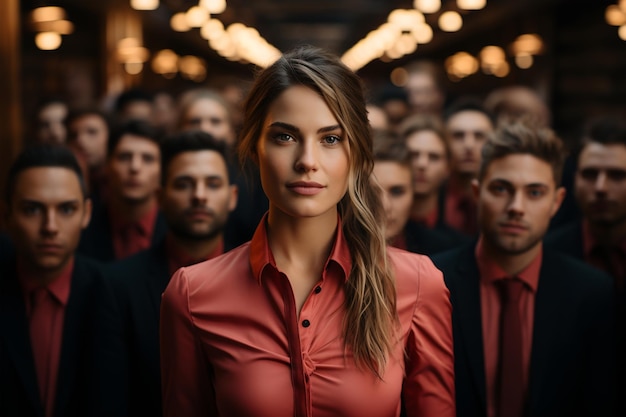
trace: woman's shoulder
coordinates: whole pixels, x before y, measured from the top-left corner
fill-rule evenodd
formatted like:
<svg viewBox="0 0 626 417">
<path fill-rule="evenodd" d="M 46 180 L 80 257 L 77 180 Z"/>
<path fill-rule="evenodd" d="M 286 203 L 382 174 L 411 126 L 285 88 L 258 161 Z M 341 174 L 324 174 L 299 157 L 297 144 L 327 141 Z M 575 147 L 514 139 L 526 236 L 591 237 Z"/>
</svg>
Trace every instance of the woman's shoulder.
<svg viewBox="0 0 626 417">
<path fill-rule="evenodd" d="M 445 287 L 442 272 L 436 268 L 432 261 L 428 256 L 407 251 L 392 247 L 387 248 L 388 257 L 392 264 L 394 269 L 395 278 L 399 293 L 412 290 L 419 292 L 430 289 L 431 290 Z"/>
<path fill-rule="evenodd" d="M 250 243 L 247 242 L 216 257 L 187 267 L 181 268 L 177 273 L 184 274 L 191 288 L 196 284 L 206 284 L 208 281 L 212 283 L 217 284 L 223 281 L 232 281 L 232 277 L 241 276 L 250 269 L 249 258 Z"/>
</svg>

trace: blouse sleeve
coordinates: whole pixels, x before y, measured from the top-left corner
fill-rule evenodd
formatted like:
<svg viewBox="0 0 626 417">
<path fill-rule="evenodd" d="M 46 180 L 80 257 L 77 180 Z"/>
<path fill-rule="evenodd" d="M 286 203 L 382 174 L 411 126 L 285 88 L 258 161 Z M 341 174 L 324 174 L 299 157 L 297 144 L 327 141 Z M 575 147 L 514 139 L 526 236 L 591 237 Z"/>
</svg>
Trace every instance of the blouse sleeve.
<svg viewBox="0 0 626 417">
<path fill-rule="evenodd" d="M 445 286 L 442 273 L 432 263 L 429 258 L 422 257 L 418 269 L 419 278 L 417 304 L 412 319 L 407 342 L 406 369 L 406 379 L 403 385 L 403 398 L 407 417 L 429 416 L 448 417 L 455 417 L 454 366 L 451 308 L 448 290 Z"/>
<path fill-rule="evenodd" d="M 181 268 L 173 276 L 162 298 L 161 308 L 160 331 L 161 363 L 163 404 L 163 417 L 175 416 L 180 417 L 207 416 L 217 416 L 214 390 L 210 375 L 210 368 L 203 351 L 189 308 L 189 296 L 188 279 L 185 273 L 185 268 Z"/>
</svg>

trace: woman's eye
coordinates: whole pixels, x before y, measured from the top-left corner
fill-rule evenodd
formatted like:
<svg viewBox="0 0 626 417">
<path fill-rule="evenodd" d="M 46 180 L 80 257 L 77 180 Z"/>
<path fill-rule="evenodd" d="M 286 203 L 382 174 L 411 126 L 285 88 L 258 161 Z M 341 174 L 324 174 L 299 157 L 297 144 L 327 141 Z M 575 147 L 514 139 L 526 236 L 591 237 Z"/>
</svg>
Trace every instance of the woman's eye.
<svg viewBox="0 0 626 417">
<path fill-rule="evenodd" d="M 278 142 L 286 142 L 293 141 L 293 137 L 290 135 L 285 133 L 281 133 L 273 136 L 273 139 L 277 141 Z"/>
<path fill-rule="evenodd" d="M 324 137 L 324 142 L 328 144 L 335 144 L 341 141 L 341 139 L 339 136 L 332 135 Z"/>
</svg>

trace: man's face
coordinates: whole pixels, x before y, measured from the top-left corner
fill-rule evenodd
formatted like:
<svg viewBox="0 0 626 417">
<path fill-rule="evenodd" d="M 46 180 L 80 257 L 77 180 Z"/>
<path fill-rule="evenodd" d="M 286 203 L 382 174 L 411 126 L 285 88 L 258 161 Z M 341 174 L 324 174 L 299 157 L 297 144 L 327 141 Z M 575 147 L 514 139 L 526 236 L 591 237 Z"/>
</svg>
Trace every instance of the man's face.
<svg viewBox="0 0 626 417">
<path fill-rule="evenodd" d="M 390 241 L 401 234 L 409 218 L 413 199 L 411 171 L 409 167 L 393 161 L 376 161 L 374 167 L 373 174 L 382 189 L 382 199 L 386 217 L 385 238 Z"/>
<path fill-rule="evenodd" d="M 232 147 L 235 141 L 235 134 L 229 118 L 228 109 L 224 108 L 220 102 L 207 98 L 200 98 L 190 105 L 183 117 L 182 130 L 201 130 L 210 134 L 217 139 L 226 141 Z"/>
<path fill-rule="evenodd" d="M 173 234 L 181 238 L 196 240 L 210 239 L 222 233 L 228 219 L 229 213 L 235 209 L 237 202 L 237 186 L 229 184 L 227 167 L 223 157 L 217 151 L 203 150 L 204 151 L 183 152 L 172 159 L 167 168 L 167 175 L 163 188 L 160 192 L 160 206 L 163 213 Z"/>
<path fill-rule="evenodd" d="M 415 195 L 424 196 L 429 196 L 438 192 L 439 188 L 448 175 L 448 157 L 446 151 L 444 140 L 436 132 L 429 130 L 422 130 L 413 133 L 406 138 L 406 144 L 411 154 L 413 174 L 413 191 Z"/>
<path fill-rule="evenodd" d="M 626 222 L 626 146 L 619 144 L 603 144 L 592 142 L 585 146 L 579 157 L 577 170 L 575 178 L 575 194 L 585 218 L 593 224 L 606 227 L 615 226 Z"/>
<path fill-rule="evenodd" d="M 478 203 L 479 226 L 485 242 L 494 252 L 506 256 L 522 254 L 538 247 L 547 230 L 550 220 L 559 208 L 565 194 L 565 189 L 556 187 L 551 165 L 529 154 L 513 154 L 491 161 L 480 184 L 476 179 L 473 184 Z"/>
<path fill-rule="evenodd" d="M 491 121 L 483 112 L 472 110 L 464 110 L 453 115 L 447 120 L 446 127 L 451 155 L 451 169 L 456 173 L 462 176 L 476 176 L 480 167 L 481 157 L 481 150 L 488 136 L 493 130 L 493 126 Z"/>
<path fill-rule="evenodd" d="M 442 110 L 444 101 L 443 93 L 441 92 L 432 76 L 426 72 L 416 72 L 410 74 L 405 87 L 408 95 L 408 100 L 414 113 L 421 113 L 440 114 Z"/>
<path fill-rule="evenodd" d="M 106 121 L 100 115 L 94 114 L 87 114 L 73 120 L 68 127 L 68 144 L 86 159 L 88 167 L 93 169 L 101 166 L 104 162 L 106 158 L 109 131 Z"/>
<path fill-rule="evenodd" d="M 54 102 L 47 105 L 40 110 L 37 119 L 38 127 L 37 134 L 39 143 L 51 143 L 60 144 L 65 143 L 67 134 L 64 122 L 68 112 L 67 106 L 65 104 L 58 102 Z"/>
<path fill-rule="evenodd" d="M 146 138 L 126 133 L 121 139 L 107 162 L 108 177 L 111 193 L 130 203 L 141 203 L 153 198 L 159 186 L 160 166 L 160 150 L 158 144 Z"/>
<path fill-rule="evenodd" d="M 84 198 L 77 175 L 70 169 L 59 167 L 38 167 L 27 169 L 18 174 L 7 214 L 7 225 L 18 254 L 24 261 L 26 266 L 34 270 L 49 273 L 60 272 L 72 258 L 79 241 L 81 232 L 89 223 L 91 212 L 91 202 Z"/>
</svg>

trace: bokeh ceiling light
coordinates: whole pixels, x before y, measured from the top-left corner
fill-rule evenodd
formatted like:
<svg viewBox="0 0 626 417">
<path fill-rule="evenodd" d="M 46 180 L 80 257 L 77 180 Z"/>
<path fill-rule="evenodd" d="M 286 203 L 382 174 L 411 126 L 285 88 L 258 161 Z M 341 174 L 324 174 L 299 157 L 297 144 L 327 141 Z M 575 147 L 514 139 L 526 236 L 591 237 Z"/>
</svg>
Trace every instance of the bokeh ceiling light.
<svg viewBox="0 0 626 417">
<path fill-rule="evenodd" d="M 542 39 L 539 35 L 535 34 L 524 34 L 517 37 L 515 41 L 512 43 L 510 48 L 513 55 L 523 54 L 527 54 L 536 55 L 542 52 L 544 44 Z"/>
<path fill-rule="evenodd" d="M 400 67 L 393 69 L 390 75 L 390 79 L 392 83 L 396 86 L 401 87 L 405 86 L 408 80 L 408 72 L 405 68 L 401 67 Z"/>
<path fill-rule="evenodd" d="M 441 0 L 414 0 L 414 7 L 423 13 L 435 13 L 439 11 L 441 7 Z"/>
<path fill-rule="evenodd" d="M 188 26 L 192 28 L 199 28 L 205 23 L 209 20 L 210 16 L 206 9 L 202 8 L 198 6 L 193 6 L 187 11 L 185 15 Z"/>
<path fill-rule="evenodd" d="M 515 56 L 515 62 L 517 66 L 521 69 L 526 69 L 531 68 L 534 62 L 534 59 L 532 55 L 524 53 L 521 53 Z"/>
<path fill-rule="evenodd" d="M 479 64 L 477 59 L 467 52 L 461 51 L 449 57 L 445 60 L 445 67 L 450 79 L 454 81 L 459 81 L 459 80 L 477 72 L 479 67 Z"/>
<path fill-rule="evenodd" d="M 191 29 L 187 22 L 186 14 L 184 12 L 180 12 L 173 15 L 170 20 L 170 25 L 173 30 L 179 32 L 185 32 Z"/>
<path fill-rule="evenodd" d="M 48 22 L 66 19 L 66 13 L 64 9 L 60 7 L 52 6 L 47 6 L 45 7 L 41 7 L 34 9 L 31 13 L 31 19 L 33 23 Z"/>
<path fill-rule="evenodd" d="M 406 31 L 410 31 L 414 27 L 425 22 L 423 14 L 419 11 L 414 9 L 394 9 L 389 15 L 387 21 L 401 30 Z"/>
<path fill-rule="evenodd" d="M 133 9 L 138 10 L 154 10 L 158 8 L 159 4 L 159 0 L 130 0 L 130 4 Z"/>
<path fill-rule="evenodd" d="M 217 37 L 221 35 L 224 31 L 224 25 L 220 20 L 216 19 L 210 19 L 201 27 L 200 32 L 203 39 L 209 40 Z"/>
<path fill-rule="evenodd" d="M 454 11 L 449 11 L 441 14 L 438 21 L 439 26 L 441 30 L 448 32 L 454 32 L 459 31 L 462 27 L 463 23 L 462 18 L 460 14 Z"/>
<path fill-rule="evenodd" d="M 626 24 L 621 26 L 620 27 L 618 30 L 618 35 L 622 40 L 626 41 Z"/>
<path fill-rule="evenodd" d="M 219 14 L 224 12 L 226 8 L 226 0 L 200 0 L 199 6 L 205 9 L 212 14 Z"/>
<path fill-rule="evenodd" d="M 457 0 L 457 5 L 460 9 L 467 10 L 478 10 L 483 9 L 486 5 L 486 0 Z"/>
<path fill-rule="evenodd" d="M 36 23 L 35 26 L 36 30 L 40 32 L 55 32 L 62 35 L 68 35 L 74 32 L 74 26 L 72 22 L 67 20 L 56 20 L 54 21 L 47 21 Z"/>
<path fill-rule="evenodd" d="M 59 48 L 62 42 L 61 34 L 54 32 L 40 32 L 35 37 L 35 43 L 38 48 L 42 50 L 55 50 Z"/>
<path fill-rule="evenodd" d="M 178 71 L 178 61 L 179 57 L 173 50 L 165 49 L 160 51 L 153 57 L 152 62 L 152 70 L 156 73 L 170 79 L 174 77 Z"/>
<path fill-rule="evenodd" d="M 605 12 L 605 19 L 608 24 L 614 26 L 620 26 L 626 24 L 626 11 L 622 10 L 618 5 L 613 4 L 608 6 Z"/>
</svg>

